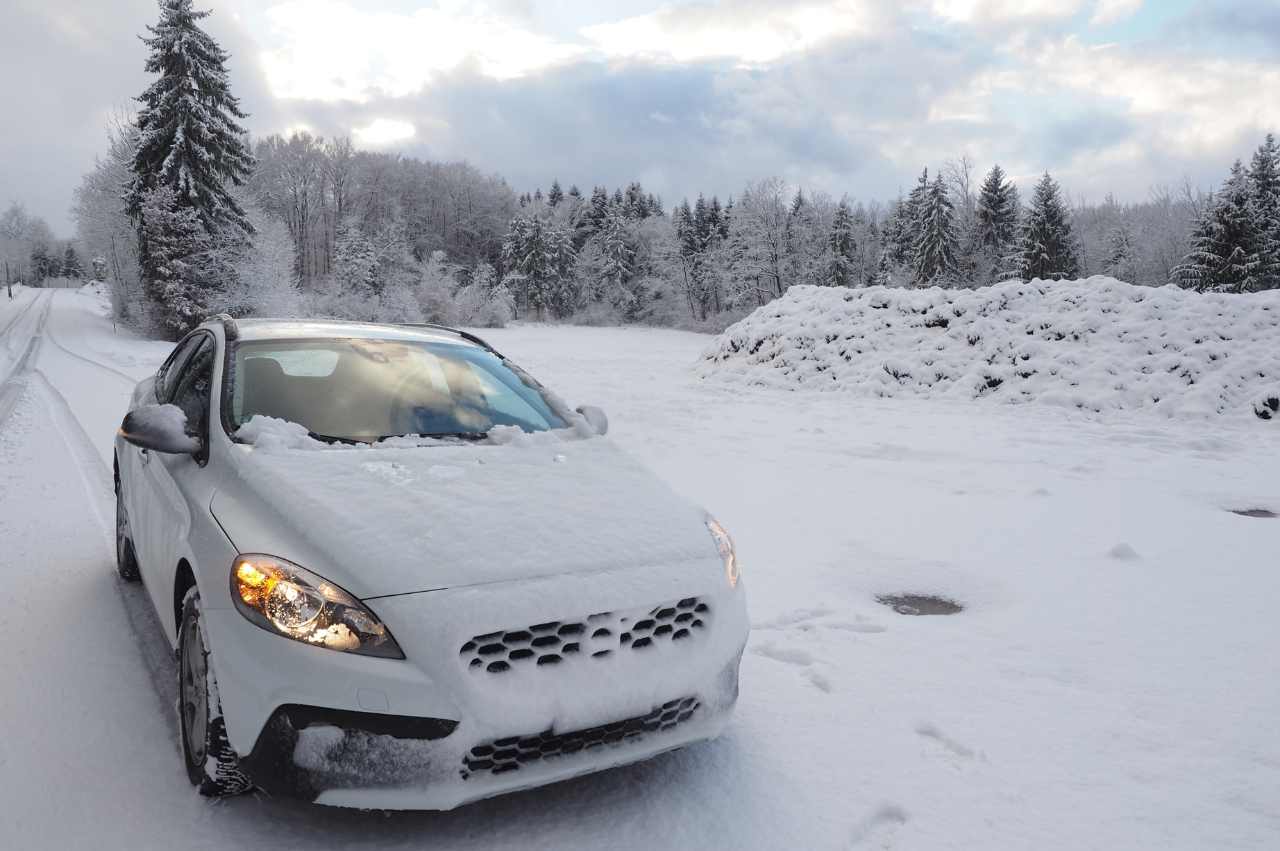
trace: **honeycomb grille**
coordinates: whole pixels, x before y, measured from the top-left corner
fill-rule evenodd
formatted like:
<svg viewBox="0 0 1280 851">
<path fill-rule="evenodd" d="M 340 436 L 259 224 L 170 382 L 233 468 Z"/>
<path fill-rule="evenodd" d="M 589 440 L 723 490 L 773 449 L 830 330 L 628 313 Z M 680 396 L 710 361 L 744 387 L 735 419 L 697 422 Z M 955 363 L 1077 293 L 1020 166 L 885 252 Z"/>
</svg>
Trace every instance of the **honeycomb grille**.
<svg viewBox="0 0 1280 851">
<path fill-rule="evenodd" d="M 695 697 L 687 697 L 666 702 L 643 715 L 591 728 L 559 734 L 548 731 L 537 735 L 508 737 L 473 747 L 463 759 L 463 778 L 482 772 L 497 774 L 518 770 L 521 766 L 541 760 L 549 760 L 571 754 L 638 740 L 644 736 L 667 731 L 689 720 L 701 706 Z"/>
<path fill-rule="evenodd" d="M 618 651 L 641 651 L 662 643 L 672 644 L 689 639 L 706 628 L 710 618 L 710 607 L 698 597 L 692 597 L 650 608 L 619 613 L 607 612 L 590 615 L 583 621 L 553 621 L 516 629 L 477 635 L 462 645 L 458 653 L 471 671 L 499 674 L 520 666 L 535 667 L 560 664 L 575 656 L 603 659 Z"/>
</svg>

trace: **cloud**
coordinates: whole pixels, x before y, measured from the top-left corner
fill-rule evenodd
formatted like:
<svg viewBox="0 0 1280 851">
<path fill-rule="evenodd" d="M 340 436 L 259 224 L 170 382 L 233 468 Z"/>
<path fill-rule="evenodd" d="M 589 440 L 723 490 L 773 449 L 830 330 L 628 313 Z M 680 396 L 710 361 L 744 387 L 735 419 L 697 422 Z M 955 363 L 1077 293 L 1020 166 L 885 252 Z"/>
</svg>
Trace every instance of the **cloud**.
<svg viewBox="0 0 1280 851">
<path fill-rule="evenodd" d="M 581 56 L 586 50 L 528 30 L 521 22 L 481 4 L 450 2 L 410 12 L 375 12 L 338 0 L 291 0 L 268 7 L 265 14 L 270 30 L 271 47 L 262 52 L 262 62 L 275 97 L 290 99 L 341 100 L 364 102 L 376 96 L 408 96 L 444 73 L 468 64 L 495 80 L 517 78 Z"/>
<path fill-rule="evenodd" d="M 1129 18 L 1138 13 L 1144 4 L 1144 0 L 1098 0 L 1094 13 L 1090 20 L 1091 25 L 1099 26 L 1116 23 Z"/>
<path fill-rule="evenodd" d="M 782 4 L 723 0 L 714 4 L 675 6 L 613 22 L 584 27 L 581 33 L 606 57 L 685 63 L 713 60 L 731 60 L 747 65 L 760 65 L 805 51 L 830 40 L 873 32 L 881 17 L 874 4 L 852 0 Z"/>
<path fill-rule="evenodd" d="M 1079 12 L 1084 5 L 1084 0 L 932 0 L 932 13 L 943 19 L 962 23 L 1001 24 L 1010 21 L 1028 21 L 1069 18 Z M 1116 0 L 1102 0 L 1102 2 L 1116 2 Z"/>
<path fill-rule="evenodd" d="M 352 128 L 352 133 L 357 143 L 364 147 L 380 147 L 410 139 L 416 134 L 416 129 L 413 123 L 397 119 L 377 118 L 365 126 Z"/>
</svg>

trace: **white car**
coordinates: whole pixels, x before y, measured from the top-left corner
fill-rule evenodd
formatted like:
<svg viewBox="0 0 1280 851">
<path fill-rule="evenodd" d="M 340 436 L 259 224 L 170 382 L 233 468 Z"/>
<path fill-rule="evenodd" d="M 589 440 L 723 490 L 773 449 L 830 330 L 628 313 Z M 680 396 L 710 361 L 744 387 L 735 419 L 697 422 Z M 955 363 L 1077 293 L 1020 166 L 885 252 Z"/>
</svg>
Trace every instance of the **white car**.
<svg viewBox="0 0 1280 851">
<path fill-rule="evenodd" d="M 598 408 L 572 410 L 480 339 L 452 329 L 320 321 L 239 320 L 219 316 L 182 339 L 155 377 L 138 385 L 115 444 L 118 569 L 124 579 L 142 579 L 179 660 L 181 732 L 188 775 L 205 795 L 229 795 L 255 787 L 331 805 L 381 809 L 441 809 L 638 760 L 719 734 L 738 695 L 738 667 L 749 629 L 733 543 L 720 526 L 603 437 L 608 422 Z"/>
</svg>

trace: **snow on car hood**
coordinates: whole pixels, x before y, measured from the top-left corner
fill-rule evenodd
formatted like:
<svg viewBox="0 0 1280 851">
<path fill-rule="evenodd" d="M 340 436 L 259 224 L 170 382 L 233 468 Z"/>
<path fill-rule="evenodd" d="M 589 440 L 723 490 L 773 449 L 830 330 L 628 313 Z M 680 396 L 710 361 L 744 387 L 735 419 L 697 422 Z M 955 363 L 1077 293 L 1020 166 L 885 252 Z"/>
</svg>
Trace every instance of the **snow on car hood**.
<svg viewBox="0 0 1280 851">
<path fill-rule="evenodd" d="M 324 445 L 277 427 L 260 427 L 239 434 L 256 440 L 256 445 L 233 445 L 234 483 L 218 491 L 210 507 L 240 552 L 263 552 L 294 561 L 364 598 L 557 574 L 598 571 L 716 557 L 703 512 L 683 500 L 647 469 L 602 437 L 585 438 L 570 430 L 534 435 L 497 431 L 488 442 L 462 445 L 435 441 L 389 441 L 375 448 Z"/>
</svg>

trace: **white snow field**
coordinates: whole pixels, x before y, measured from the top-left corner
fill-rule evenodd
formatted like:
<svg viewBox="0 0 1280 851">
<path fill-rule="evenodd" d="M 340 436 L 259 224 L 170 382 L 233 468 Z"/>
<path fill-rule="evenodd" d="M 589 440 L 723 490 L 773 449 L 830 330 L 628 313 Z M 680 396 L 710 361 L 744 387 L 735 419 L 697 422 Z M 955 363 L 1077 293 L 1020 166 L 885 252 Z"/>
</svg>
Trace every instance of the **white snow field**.
<svg viewBox="0 0 1280 851">
<path fill-rule="evenodd" d="M 850 391 L 872 397 L 920 396 L 968 399 L 988 397 L 1011 403 L 1033 401 L 1095 412 L 1149 408 L 1169 417 L 1197 417 L 1219 414 L 1280 418 L 1280 290 L 1246 295 L 1202 294 L 1170 286 L 1155 288 L 1136 286 L 1104 276 L 1084 280 L 1013 282 L 976 289 L 842 289 L 799 285 L 729 328 L 705 354 L 701 374 L 716 381 Z"/>
<path fill-rule="evenodd" d="M 736 537 L 753 622 L 737 714 L 723 738 L 638 765 L 441 813 L 360 814 L 250 796 L 213 804 L 190 790 L 178 752 L 171 666 L 142 590 L 115 580 L 111 547 L 110 442 L 134 379 L 155 368 L 168 346 L 113 334 L 100 299 L 86 291 L 25 292 L 21 301 L 1 301 L 0 379 L 17 401 L 0 422 L 0 636 L 0 845 L 6 848 L 253 848 L 986 849 L 1280 848 L 1280 685 L 1275 658 L 1280 642 L 1280 519 L 1237 515 L 1232 510 L 1280 511 L 1280 428 L 1230 407 L 1222 416 L 1168 418 L 1146 410 L 1104 413 L 946 397 L 881 399 L 699 379 L 696 369 L 709 337 L 660 330 L 522 327 L 480 333 L 574 404 L 601 404 L 611 417 L 610 438 L 718 517 Z M 875 601 L 877 594 L 942 594 L 965 607 L 951 616 L 905 616 Z"/>
</svg>

